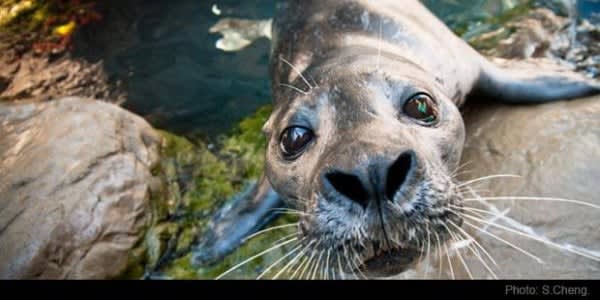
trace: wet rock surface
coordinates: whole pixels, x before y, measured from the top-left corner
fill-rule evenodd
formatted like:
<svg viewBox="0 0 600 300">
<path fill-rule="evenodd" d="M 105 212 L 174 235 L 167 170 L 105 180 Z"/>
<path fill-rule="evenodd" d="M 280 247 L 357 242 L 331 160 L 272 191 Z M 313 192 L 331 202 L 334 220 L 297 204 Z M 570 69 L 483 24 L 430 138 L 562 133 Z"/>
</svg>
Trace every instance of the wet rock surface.
<svg viewBox="0 0 600 300">
<path fill-rule="evenodd" d="M 6 54 L 0 57 L 0 101 L 24 101 L 28 100 L 39 101 L 45 101 L 70 96 L 76 96 L 100 100 L 107 99 L 114 103 L 122 103 L 125 99 L 125 93 L 121 88 L 119 82 L 112 82 L 107 75 L 101 62 L 92 63 L 84 59 L 78 59 L 66 54 L 55 58 L 44 56 L 39 56 L 32 53 L 27 53 L 22 56 Z"/>
<path fill-rule="evenodd" d="M 59 29 L 63 17 L 68 15 L 67 11 L 80 11 L 77 15 L 71 18 L 83 17 L 86 11 L 85 4 L 65 1 L 61 4 L 56 1 L 49 1 L 45 4 L 41 1 L 4 1 L 0 6 L 0 101 L 44 101 L 74 96 L 121 103 L 126 99 L 126 93 L 119 80 L 108 75 L 101 60 L 92 60 L 80 55 L 74 55 L 72 49 L 86 46 L 85 42 L 79 38 L 74 43 L 72 35 L 79 36 L 73 28 L 86 27 L 82 24 L 74 26 L 67 33 L 59 34 L 51 28 Z M 61 7 L 63 15 L 53 9 L 57 9 L 57 5 Z"/>
<path fill-rule="evenodd" d="M 507 22 L 501 27 L 496 30 L 475 36 L 468 41 L 480 51 L 488 56 L 509 59 L 527 59 L 532 60 L 544 58 L 550 59 L 556 64 L 560 64 L 575 71 L 580 72 L 592 78 L 600 77 L 600 26 L 585 19 L 575 23 L 568 18 L 556 15 L 553 11 L 546 8 L 538 8 Z"/>
<path fill-rule="evenodd" d="M 600 96 L 590 98 L 539 105 L 519 106 L 477 102 L 468 104 L 463 115 L 467 126 L 467 140 L 463 155 L 463 164 L 459 178 L 464 181 L 496 174 L 515 174 L 520 178 L 497 178 L 485 180 L 469 185 L 474 192 L 465 192 L 464 212 L 484 222 L 467 217 L 462 227 L 482 248 L 472 242 L 450 252 L 451 267 L 444 252 L 433 251 L 427 260 L 415 269 L 394 278 L 424 278 L 493 279 L 600 279 L 600 233 L 597 229 L 600 225 L 600 204 L 598 180 L 600 173 Z M 473 200 L 479 197 L 500 197 L 504 196 L 546 197 L 585 201 L 595 206 L 548 200 L 495 199 L 483 201 Z M 516 231 L 522 232 L 533 237 L 526 237 Z M 476 255 L 469 247 L 477 249 Z"/>
<path fill-rule="evenodd" d="M 600 177 L 600 96 L 590 98 L 533 106 L 513 106 L 488 103 L 474 103 L 468 106 L 465 113 L 468 135 L 463 158 L 463 163 L 468 163 L 462 178 L 475 178 L 495 174 L 517 174 L 522 178 L 501 178 L 482 181 L 472 187 L 482 196 L 525 196 L 562 198 L 580 200 L 600 205 L 598 178 Z M 536 200 L 489 200 L 488 204 L 497 206 L 498 211 L 528 227 L 539 237 L 543 236 L 560 245 L 571 245 L 582 252 L 598 256 L 600 250 L 599 209 L 571 203 Z M 537 256 L 546 263 L 541 264 L 504 243 L 482 233 L 477 234 L 479 240 L 490 252 L 499 265 L 498 277 L 507 278 L 600 278 L 600 262 L 576 255 L 541 242 L 531 240 L 489 225 L 489 231 Z M 482 278 L 491 276 L 472 254 L 468 262 Z M 487 209 L 492 207 L 471 201 L 464 205 Z M 500 219 L 497 224 L 509 224 Z M 459 271 L 461 262 L 455 262 Z M 463 270 L 462 276 L 467 277 Z"/>
<path fill-rule="evenodd" d="M 556 198 L 585 201 L 600 206 L 598 179 L 600 174 L 600 97 L 595 97 L 535 105 L 511 105 L 489 102 L 484 99 L 470 99 L 463 111 L 467 134 L 460 179 L 464 181 L 496 174 L 515 174 L 521 178 L 499 178 L 481 181 L 471 187 L 476 193 L 467 193 L 467 198 L 515 196 Z M 465 223 L 462 227 L 479 242 L 496 262 L 497 266 L 480 250 L 478 254 L 486 261 L 494 275 L 481 263 L 481 259 L 466 247 L 459 250 L 467 264 L 466 269 L 456 252 L 451 253 L 452 268 L 443 260 L 440 273 L 439 262 L 434 258 L 415 270 L 402 274 L 400 278 L 436 278 L 441 274 L 442 278 L 470 278 L 468 270 L 476 278 L 541 279 L 600 279 L 600 235 L 597 229 L 600 225 L 598 208 L 563 201 L 502 199 L 475 201 L 470 199 L 465 202 L 465 212 L 486 221 L 482 222 L 467 218 L 467 222 L 486 230 L 495 236 L 489 235 Z M 537 9 L 509 23 L 499 30 L 480 36 L 470 41 L 484 53 L 509 63 L 513 60 L 526 60 L 536 67 L 568 69 L 584 73 L 590 77 L 597 77 L 595 58 L 598 54 L 598 27 L 583 21 L 577 28 L 577 43 L 571 46 L 569 21 L 545 9 Z M 515 233 L 515 229 L 532 236 Z M 489 212 L 473 211 L 473 208 Z"/>
<path fill-rule="evenodd" d="M 140 241 L 145 229 L 152 221 L 151 198 L 160 185 L 150 171 L 157 163 L 161 139 L 144 120 L 110 104 L 77 98 L 67 98 L 45 103 L 0 104 L 0 248 L 0 278 L 112 278 L 124 272 L 129 264 L 130 252 Z"/>
</svg>

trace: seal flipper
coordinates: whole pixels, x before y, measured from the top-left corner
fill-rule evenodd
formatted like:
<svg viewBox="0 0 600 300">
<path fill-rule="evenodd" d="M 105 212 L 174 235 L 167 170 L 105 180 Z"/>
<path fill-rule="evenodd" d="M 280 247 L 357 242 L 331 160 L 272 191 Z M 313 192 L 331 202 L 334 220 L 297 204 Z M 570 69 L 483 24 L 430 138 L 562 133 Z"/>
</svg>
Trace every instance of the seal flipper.
<svg viewBox="0 0 600 300">
<path fill-rule="evenodd" d="M 488 97 L 501 101 L 511 103 L 539 103 L 577 98 L 600 93 L 600 82 L 594 81 L 574 72 L 540 59 L 530 60 L 509 60 L 495 59 L 494 64 L 490 61 L 484 61 L 480 75 L 473 89 L 473 95 Z"/>
<path fill-rule="evenodd" d="M 277 214 L 276 209 L 284 206 L 283 201 L 271 187 L 264 175 L 261 179 L 235 198 L 217 213 L 200 239 L 198 245 L 194 247 L 192 262 L 195 265 L 200 265 L 204 266 L 214 264 L 232 252 L 242 244 L 244 239 L 253 233 L 257 231 L 274 219 Z"/>
</svg>

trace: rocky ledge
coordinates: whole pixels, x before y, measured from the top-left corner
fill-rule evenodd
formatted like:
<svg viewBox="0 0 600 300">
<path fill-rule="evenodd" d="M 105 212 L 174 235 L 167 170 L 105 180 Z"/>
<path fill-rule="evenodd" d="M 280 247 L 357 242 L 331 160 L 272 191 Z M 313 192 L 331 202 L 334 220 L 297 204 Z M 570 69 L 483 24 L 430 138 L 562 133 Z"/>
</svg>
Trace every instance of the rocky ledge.
<svg viewBox="0 0 600 300">
<path fill-rule="evenodd" d="M 0 250 L 0 278 L 111 278 L 123 273 L 127 267 L 130 252 L 140 240 L 146 227 L 152 222 L 152 196 L 161 186 L 151 171 L 158 164 L 161 138 L 143 119 L 110 104 L 78 98 L 66 98 L 61 100 L 43 103 L 15 104 L 0 103 Z"/>
</svg>

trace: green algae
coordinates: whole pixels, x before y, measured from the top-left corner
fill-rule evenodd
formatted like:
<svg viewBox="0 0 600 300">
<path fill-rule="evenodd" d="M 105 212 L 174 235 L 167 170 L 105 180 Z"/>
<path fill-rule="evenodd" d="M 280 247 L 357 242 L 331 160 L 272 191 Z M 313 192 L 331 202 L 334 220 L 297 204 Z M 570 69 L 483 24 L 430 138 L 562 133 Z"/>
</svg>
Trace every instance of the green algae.
<svg viewBox="0 0 600 300">
<path fill-rule="evenodd" d="M 123 277 L 140 278 L 142 274 L 159 274 L 168 278 L 181 279 L 213 278 L 244 259 L 266 249 L 265 247 L 294 232 L 293 228 L 277 230 L 255 237 L 226 258 L 220 263 L 210 267 L 198 268 L 192 266 L 190 262 L 192 247 L 214 213 L 236 194 L 260 177 L 263 171 L 265 149 L 267 142 L 262 133 L 262 127 L 271 113 L 271 106 L 268 105 L 257 110 L 255 114 L 243 120 L 228 134 L 220 138 L 216 146 L 209 147 L 208 143 L 200 139 L 192 140 L 163 131 L 159 131 L 163 139 L 161 151 L 161 163 L 152 170 L 153 175 L 160 177 L 164 188 L 152 198 L 153 218 L 139 246 L 132 252 L 129 266 Z M 238 278 L 257 276 L 259 271 L 264 270 L 266 264 L 289 250 L 288 246 L 282 248 L 256 260 L 230 275 Z M 273 221 L 276 226 L 294 221 L 294 217 L 286 216 Z"/>
<path fill-rule="evenodd" d="M 194 145 L 170 134 L 165 153 L 169 156 L 178 156 L 193 165 L 193 179 L 188 190 L 183 196 L 186 213 L 193 217 L 184 218 L 181 224 L 183 228 L 176 251 L 185 255 L 174 259 L 159 270 L 167 278 L 182 279 L 214 278 L 236 264 L 264 250 L 273 243 L 295 232 L 295 228 L 277 230 L 260 235 L 250 240 L 215 266 L 197 268 L 191 265 L 191 247 L 196 238 L 202 231 L 211 215 L 229 199 L 243 189 L 247 184 L 256 180 L 262 175 L 264 163 L 264 154 L 267 142 L 262 133 L 262 127 L 270 115 L 272 108 L 268 105 L 257 110 L 255 114 L 241 121 L 237 127 L 228 135 L 221 138 L 217 150 L 211 153 L 205 143 L 198 142 Z M 234 278 L 254 278 L 271 262 L 278 258 L 291 248 L 284 247 L 260 257 L 229 274 Z M 273 226 L 285 224 L 295 221 L 295 217 L 285 216 L 274 221 Z"/>
<path fill-rule="evenodd" d="M 258 235 L 247 242 L 231 254 L 225 257 L 223 261 L 213 266 L 195 268 L 191 263 L 191 252 L 180 258 L 174 260 L 162 270 L 165 276 L 172 279 L 212 279 L 216 278 L 224 272 L 253 256 L 260 253 L 287 238 L 292 238 L 296 229 L 292 227 L 275 230 Z M 289 244 L 269 252 L 241 266 L 230 273 L 224 278 L 239 279 L 251 279 L 255 278 L 259 275 L 270 265 L 278 259 L 294 248 L 294 243 Z M 285 216 L 274 221 L 270 226 L 277 226 L 291 223 L 296 221 L 295 217 Z M 283 267 L 283 264 L 272 270 L 275 271 Z M 268 276 L 273 276 L 275 272 L 269 272 Z"/>
<path fill-rule="evenodd" d="M 448 25 L 455 33 L 463 38 L 478 50 L 480 46 L 491 47 L 502 39 L 498 39 L 490 42 L 486 44 L 477 44 L 475 39 L 487 33 L 498 30 L 509 22 L 517 18 L 525 15 L 536 5 L 536 1 L 532 0 L 525 0 L 509 5 L 504 3 L 501 8 L 495 9 L 499 12 L 495 14 L 484 13 L 474 14 L 471 12 L 454 14 L 446 17 L 445 20 Z"/>
<path fill-rule="evenodd" d="M 490 18 L 485 21 L 486 26 L 481 30 L 470 32 L 465 32 L 462 36 L 468 43 L 482 53 L 487 53 L 498 45 L 501 41 L 506 39 L 516 32 L 517 28 L 513 25 L 510 22 L 526 15 L 530 12 L 534 4 L 534 1 L 526 1 L 526 2 L 516 6 L 500 15 Z"/>
</svg>

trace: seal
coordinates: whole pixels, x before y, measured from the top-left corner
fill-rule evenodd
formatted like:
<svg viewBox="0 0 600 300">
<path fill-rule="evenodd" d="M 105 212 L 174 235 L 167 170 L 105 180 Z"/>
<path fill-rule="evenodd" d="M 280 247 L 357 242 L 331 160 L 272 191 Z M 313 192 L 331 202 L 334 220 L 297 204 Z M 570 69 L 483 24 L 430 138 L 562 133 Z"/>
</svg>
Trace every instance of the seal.
<svg viewBox="0 0 600 300">
<path fill-rule="evenodd" d="M 198 265 L 217 260 L 235 248 L 244 238 L 264 225 L 273 214 L 273 208 L 285 205 L 301 214 L 298 230 L 299 252 L 330 267 L 322 272 L 327 278 L 343 278 L 344 274 L 361 273 L 368 277 L 388 276 L 400 273 L 417 263 L 424 254 L 424 241 L 435 247 L 443 247 L 450 237 L 452 227 L 460 228 L 463 219 L 454 211 L 463 204 L 453 173 L 458 167 L 465 138 L 465 127 L 459 109 L 467 98 L 487 98 L 510 103 L 539 103 L 600 93 L 600 84 L 568 71 L 539 69 L 534 66 L 516 61 L 498 64 L 483 57 L 450 30 L 418 1 L 367 0 L 306 1 L 290 0 L 279 4 L 272 26 L 271 76 L 274 111 L 263 128 L 268 141 L 264 176 L 255 186 L 221 213 L 201 241 L 194 259 Z"/>
</svg>

